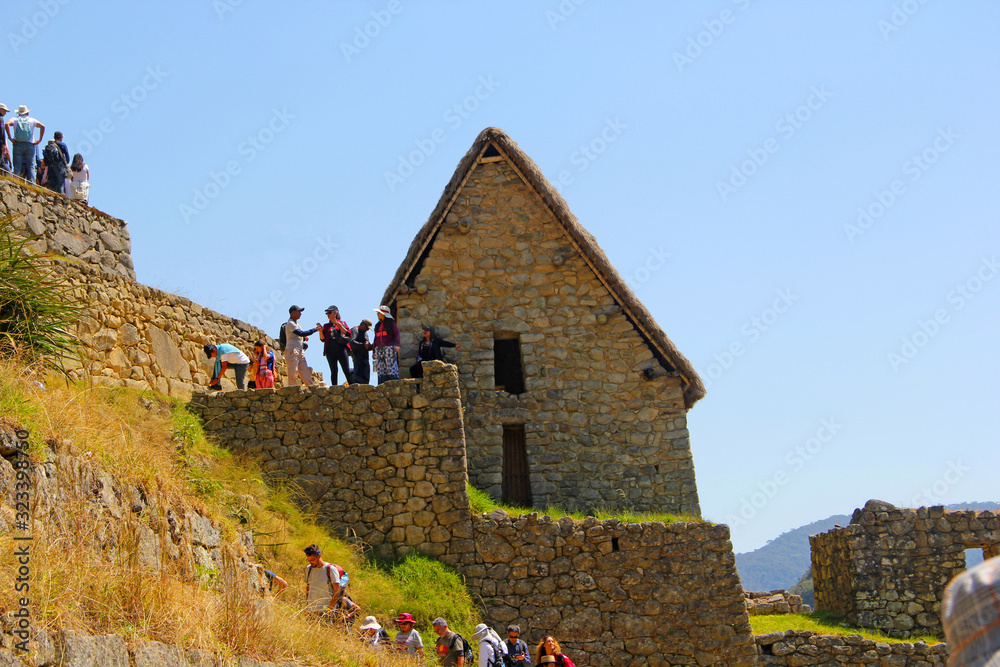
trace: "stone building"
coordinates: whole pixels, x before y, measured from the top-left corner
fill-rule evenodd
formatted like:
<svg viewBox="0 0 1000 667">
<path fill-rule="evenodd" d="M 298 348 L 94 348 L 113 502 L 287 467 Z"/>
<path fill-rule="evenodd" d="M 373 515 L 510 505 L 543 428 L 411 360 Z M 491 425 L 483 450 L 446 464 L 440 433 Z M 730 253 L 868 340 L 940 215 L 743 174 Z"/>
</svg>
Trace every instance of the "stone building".
<svg viewBox="0 0 1000 667">
<path fill-rule="evenodd" d="M 986 558 L 1000 555 L 1000 511 L 947 510 L 940 506 L 902 510 L 882 501 L 871 500 L 863 508 L 855 510 L 850 524 L 810 537 L 816 611 L 832 611 L 844 616 L 853 625 L 881 630 L 892 636 L 906 638 L 916 634 L 942 634 L 940 612 L 944 591 L 949 581 L 966 569 L 966 550 L 981 550 Z"/>
<path fill-rule="evenodd" d="M 706 393 L 700 377 L 638 300 L 598 246 L 529 157 L 501 129 L 486 128 L 465 155 L 428 220 L 419 231 L 382 299 L 392 308 L 402 334 L 401 371 L 404 378 L 415 360 L 422 325 L 434 325 L 440 335 L 462 346 L 446 357 L 459 366 L 471 483 L 495 497 L 515 504 L 583 509 L 605 507 L 700 515 L 685 413 Z"/>
</svg>

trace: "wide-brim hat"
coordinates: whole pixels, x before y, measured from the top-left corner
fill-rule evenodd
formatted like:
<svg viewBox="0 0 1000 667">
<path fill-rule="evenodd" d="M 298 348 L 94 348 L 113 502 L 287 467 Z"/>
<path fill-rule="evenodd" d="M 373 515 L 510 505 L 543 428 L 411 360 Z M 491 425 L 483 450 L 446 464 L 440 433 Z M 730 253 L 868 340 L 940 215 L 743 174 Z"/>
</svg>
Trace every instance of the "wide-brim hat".
<svg viewBox="0 0 1000 667">
<path fill-rule="evenodd" d="M 544 655 L 543 657 L 542 655 L 538 664 L 556 663 L 556 657 L 549 655 Z"/>
<path fill-rule="evenodd" d="M 392 319 L 392 314 L 390 309 L 388 305 L 383 305 L 373 311 L 379 313 L 388 318 Z"/>
<path fill-rule="evenodd" d="M 415 623 L 415 621 L 410 613 L 401 613 L 399 617 L 393 621 L 398 624 L 403 623 Z"/>
<path fill-rule="evenodd" d="M 372 616 L 369 616 L 364 619 L 364 624 L 359 628 L 362 630 L 381 630 L 382 626 L 377 622 L 376 617 Z"/>
<path fill-rule="evenodd" d="M 0 104 L 0 111 L 5 112 L 9 112 L 9 110 L 7 106 L 5 104 L 1 103 Z"/>
<path fill-rule="evenodd" d="M 485 624 L 481 623 L 475 627 L 473 635 L 474 638 L 479 639 L 486 635 L 490 627 Z"/>
<path fill-rule="evenodd" d="M 25 105 L 20 105 L 18 108 L 17 113 L 20 115 L 26 115 L 30 113 L 30 109 Z"/>
</svg>

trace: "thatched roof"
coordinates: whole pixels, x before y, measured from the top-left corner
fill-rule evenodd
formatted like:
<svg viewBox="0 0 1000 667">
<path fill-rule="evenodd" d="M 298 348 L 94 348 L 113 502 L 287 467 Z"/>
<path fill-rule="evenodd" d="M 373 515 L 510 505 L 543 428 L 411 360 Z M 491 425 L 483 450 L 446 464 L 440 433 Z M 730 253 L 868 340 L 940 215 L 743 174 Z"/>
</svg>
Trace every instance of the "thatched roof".
<svg viewBox="0 0 1000 667">
<path fill-rule="evenodd" d="M 492 145 L 503 159 L 513 166 L 525 182 L 538 196 L 564 229 L 577 249 L 615 299 L 666 370 L 679 372 L 685 382 L 685 404 L 688 409 L 705 395 L 705 387 L 691 363 L 681 354 L 630 289 L 598 245 L 594 237 L 581 226 L 562 197 L 543 175 L 537 166 L 508 135 L 498 128 L 489 127 L 483 130 L 461 161 L 432 213 L 412 242 L 405 259 L 395 274 L 382 299 L 383 304 L 393 304 L 400 289 L 419 265 L 420 261 L 459 193 L 481 157 Z"/>
</svg>

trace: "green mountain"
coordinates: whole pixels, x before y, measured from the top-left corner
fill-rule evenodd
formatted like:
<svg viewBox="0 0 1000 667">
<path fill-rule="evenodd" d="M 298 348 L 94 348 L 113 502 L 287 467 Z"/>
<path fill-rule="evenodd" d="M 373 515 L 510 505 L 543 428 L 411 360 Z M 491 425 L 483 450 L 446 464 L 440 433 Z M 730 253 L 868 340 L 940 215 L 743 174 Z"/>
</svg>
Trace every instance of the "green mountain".
<svg viewBox="0 0 1000 667">
<path fill-rule="evenodd" d="M 802 594 L 805 601 L 811 604 L 812 591 L 810 549 L 808 539 L 809 535 L 827 531 L 836 525 L 845 526 L 850 522 L 850 515 L 834 515 L 781 534 L 756 550 L 736 555 L 736 564 L 744 589 L 750 591 L 765 591 L 777 589 L 792 589 L 798 587 L 794 592 Z M 946 509 L 1000 510 L 1000 502 L 966 502 L 947 505 Z M 969 553 L 969 565 L 974 564 L 977 553 Z M 980 552 L 977 558 L 983 558 Z"/>
</svg>

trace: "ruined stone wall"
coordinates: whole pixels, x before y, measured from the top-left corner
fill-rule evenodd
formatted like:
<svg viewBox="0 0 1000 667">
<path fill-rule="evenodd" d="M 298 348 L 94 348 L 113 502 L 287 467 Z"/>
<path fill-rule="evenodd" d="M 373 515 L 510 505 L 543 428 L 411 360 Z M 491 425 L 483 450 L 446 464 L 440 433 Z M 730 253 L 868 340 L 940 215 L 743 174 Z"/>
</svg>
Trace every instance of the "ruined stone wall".
<svg viewBox="0 0 1000 667">
<path fill-rule="evenodd" d="M 577 665 L 723 665 L 735 667 L 755 665 L 755 651 L 727 526 L 702 523 L 626 523 L 616 520 L 556 520 L 535 514 L 514 518 L 499 511 L 474 519 L 476 559 L 463 558 L 459 567 L 470 588 L 481 595 L 488 625 L 499 628 L 515 622 L 533 647 L 545 634 L 553 634 Z"/>
<path fill-rule="evenodd" d="M 274 479 L 292 480 L 301 487 L 320 519 L 348 538 L 361 540 L 386 558 L 415 550 L 453 562 L 455 554 L 472 551 L 471 530 L 463 430 L 455 366 L 429 362 L 424 379 L 392 382 L 380 386 L 358 385 L 305 389 L 295 387 L 195 396 L 191 406 L 202 419 L 207 433 L 234 452 L 252 455 Z"/>
<path fill-rule="evenodd" d="M 12 216 L 14 237 L 32 239 L 27 247 L 36 254 L 45 253 L 77 258 L 104 271 L 135 279 L 134 265 L 131 256 L 131 244 L 126 221 L 112 217 L 98 210 L 48 190 L 29 188 L 7 178 L 0 178 L 0 217 Z"/>
<path fill-rule="evenodd" d="M 768 592 L 758 591 L 744 591 L 744 597 L 749 615 L 773 615 L 807 613 L 812 611 L 811 606 L 803 603 L 801 595 L 791 594 L 788 590 L 776 589 Z"/>
<path fill-rule="evenodd" d="M 914 634 L 943 634 L 940 613 L 944 590 L 949 581 L 965 569 L 965 548 L 982 548 L 988 557 L 995 553 L 1000 541 L 1000 511 L 945 511 L 942 507 L 899 509 L 879 501 L 869 501 L 863 510 L 856 510 L 849 526 L 810 537 L 815 596 L 817 610 L 831 610 L 846 615 L 848 621 L 857 626 L 883 630 L 891 636 L 906 638 Z"/>
<path fill-rule="evenodd" d="M 476 165 L 433 241 L 412 286 L 396 298 L 396 312 L 402 337 L 401 370 L 414 363 L 422 325 L 434 325 L 441 336 L 463 346 L 461 350 L 446 349 L 447 358 L 460 367 L 471 483 L 498 498 L 502 497 L 503 426 L 524 425 L 533 506 L 557 505 L 580 510 L 601 506 L 700 515 L 680 377 L 667 375 L 645 379 L 643 370 L 660 368 L 653 353 L 551 213 L 506 161 Z M 519 395 L 497 390 L 494 377 L 494 336 L 518 336 L 526 391 Z"/>
<path fill-rule="evenodd" d="M 944 643 L 933 645 L 906 642 L 890 643 L 865 639 L 860 635 L 837 636 L 833 635 L 820 635 L 807 631 L 787 631 L 755 636 L 759 654 L 758 664 L 762 667 L 804 667 L 834 665 L 849 667 L 865 665 L 903 667 L 946 667 L 948 659 L 948 649 Z"/>
</svg>

